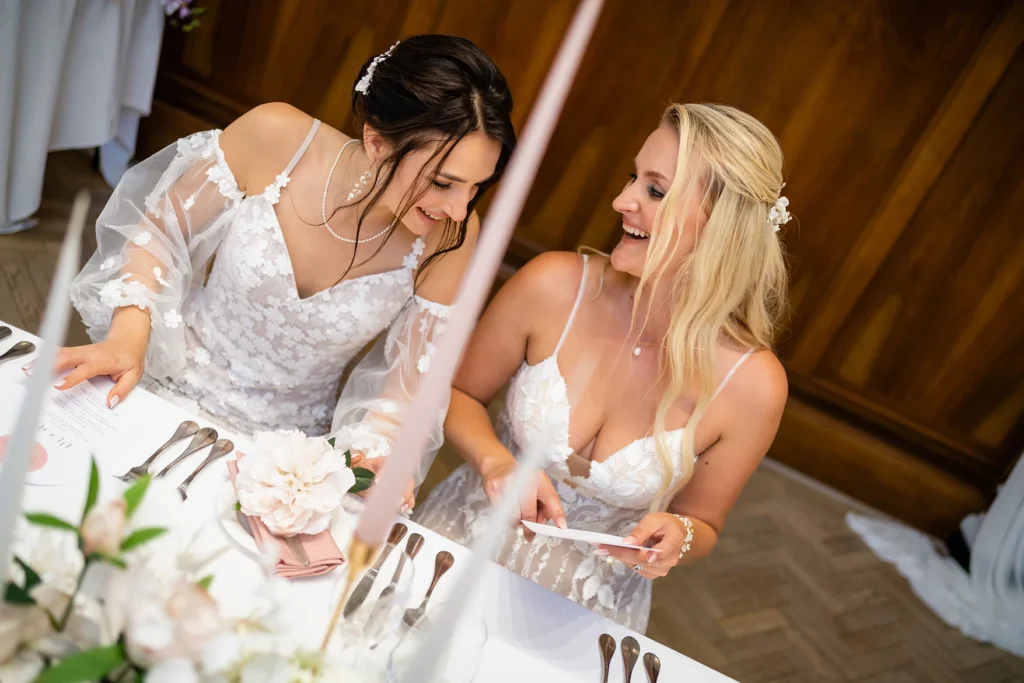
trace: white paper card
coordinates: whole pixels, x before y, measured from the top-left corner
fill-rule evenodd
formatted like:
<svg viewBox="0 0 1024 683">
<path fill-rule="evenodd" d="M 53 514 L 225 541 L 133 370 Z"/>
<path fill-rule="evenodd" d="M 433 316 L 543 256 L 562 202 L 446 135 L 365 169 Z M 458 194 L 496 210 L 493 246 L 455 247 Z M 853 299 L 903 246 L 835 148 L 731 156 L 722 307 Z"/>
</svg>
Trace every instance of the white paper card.
<svg viewBox="0 0 1024 683">
<path fill-rule="evenodd" d="M 105 405 L 105 396 L 112 384 L 108 378 L 95 378 L 66 391 L 52 390 L 40 420 L 27 483 L 39 486 L 54 486 L 63 484 L 77 476 L 95 451 L 102 448 L 116 450 L 119 446 L 120 419 L 118 413 Z M 5 451 L 24 397 L 25 389 L 21 386 L 8 384 L 0 397 L 0 451 Z"/>
<path fill-rule="evenodd" d="M 602 545 L 657 552 L 661 551 L 658 549 L 623 543 L 622 537 L 597 532 L 569 529 L 562 529 L 552 525 L 543 525 L 527 521 L 521 521 L 523 525 L 532 532 L 542 535 L 569 540 L 578 541 L 596 545 Z"/>
</svg>

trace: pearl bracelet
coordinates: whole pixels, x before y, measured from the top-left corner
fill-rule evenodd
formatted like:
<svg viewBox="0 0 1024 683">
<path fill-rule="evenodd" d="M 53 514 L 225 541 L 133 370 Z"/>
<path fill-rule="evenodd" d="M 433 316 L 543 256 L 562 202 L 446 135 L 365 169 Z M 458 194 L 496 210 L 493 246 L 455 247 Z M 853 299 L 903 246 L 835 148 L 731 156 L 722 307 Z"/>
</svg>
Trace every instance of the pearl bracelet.
<svg viewBox="0 0 1024 683">
<path fill-rule="evenodd" d="M 673 513 L 669 513 L 680 520 L 686 529 L 686 533 L 679 554 L 680 561 L 686 553 L 690 550 L 690 544 L 693 539 L 694 527 L 692 522 L 688 517 Z"/>
</svg>

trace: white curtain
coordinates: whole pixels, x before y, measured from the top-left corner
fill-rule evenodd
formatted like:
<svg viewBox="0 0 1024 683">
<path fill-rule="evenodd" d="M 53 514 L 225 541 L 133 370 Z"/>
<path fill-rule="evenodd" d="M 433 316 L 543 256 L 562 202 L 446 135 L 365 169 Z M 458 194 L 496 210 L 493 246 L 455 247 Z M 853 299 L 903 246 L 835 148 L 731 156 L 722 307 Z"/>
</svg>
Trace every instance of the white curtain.
<svg viewBox="0 0 1024 683">
<path fill-rule="evenodd" d="M 138 118 L 149 113 L 164 22 L 159 0 L 0 0 L 0 233 L 17 231 L 32 226 L 32 216 L 39 208 L 47 152 L 55 150 L 100 147 L 102 174 L 114 186 L 133 155 Z"/>
<path fill-rule="evenodd" d="M 970 637 L 991 643 L 1019 656 L 1024 656 L 1024 457 L 1021 457 L 986 514 L 966 517 L 961 528 L 971 548 L 970 573 L 966 572 L 955 560 L 939 552 L 933 539 L 917 531 L 897 523 L 849 513 L 847 521 L 881 559 L 893 564 L 910 583 L 916 594 L 947 623 Z"/>
</svg>

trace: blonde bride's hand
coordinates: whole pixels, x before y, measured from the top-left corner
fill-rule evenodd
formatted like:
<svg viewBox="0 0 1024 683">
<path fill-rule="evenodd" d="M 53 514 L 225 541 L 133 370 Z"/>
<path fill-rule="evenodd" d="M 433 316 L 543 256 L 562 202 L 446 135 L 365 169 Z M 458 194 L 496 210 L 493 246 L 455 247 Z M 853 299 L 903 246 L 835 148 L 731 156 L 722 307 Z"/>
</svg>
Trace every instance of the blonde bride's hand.
<svg viewBox="0 0 1024 683">
<path fill-rule="evenodd" d="M 544 470 L 538 470 L 527 487 L 520 501 L 519 516 L 521 520 L 544 524 L 551 519 L 557 526 L 563 529 L 567 527 L 564 510 L 559 495 Z M 493 504 L 497 503 L 513 475 L 518 464 L 514 457 L 509 457 L 500 461 L 489 463 L 482 469 L 483 486 L 486 493 Z M 532 540 L 533 534 L 524 529 L 527 538 Z"/>
</svg>

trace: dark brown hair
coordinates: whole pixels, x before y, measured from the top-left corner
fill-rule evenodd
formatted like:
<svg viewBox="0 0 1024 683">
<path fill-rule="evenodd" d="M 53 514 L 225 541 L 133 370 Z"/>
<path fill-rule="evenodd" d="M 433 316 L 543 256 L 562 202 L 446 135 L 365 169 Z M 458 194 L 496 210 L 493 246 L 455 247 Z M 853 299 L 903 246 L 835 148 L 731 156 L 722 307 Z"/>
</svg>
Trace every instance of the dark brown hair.
<svg viewBox="0 0 1024 683">
<path fill-rule="evenodd" d="M 427 145 L 439 143 L 438 149 L 428 162 L 437 161 L 431 172 L 425 164 L 421 177 L 438 172 L 457 143 L 471 132 L 480 131 L 501 143 L 501 152 L 493 175 L 483 183 L 469 204 L 466 219 L 458 223 L 446 218 L 439 248 L 422 263 L 420 273 L 437 258 L 460 247 L 464 242 L 469 218 L 477 201 L 501 176 L 517 141 L 510 117 L 513 101 L 506 80 L 492 60 L 474 43 L 462 37 L 435 34 L 414 36 L 400 42 L 386 59 L 376 65 L 366 93 L 353 90 L 352 109 L 359 132 L 366 123 L 388 143 L 389 151 L 379 167 L 370 192 L 357 219 L 356 236 L 357 241 L 363 221 L 390 185 L 402 160 L 410 153 Z M 406 195 L 398 210 L 399 220 L 426 191 L 428 184 L 417 181 Z M 372 61 L 371 57 L 360 69 L 356 82 L 363 78 Z M 370 257 L 376 256 L 393 233 L 393 227 Z M 355 254 L 346 274 L 353 266 Z"/>
</svg>

